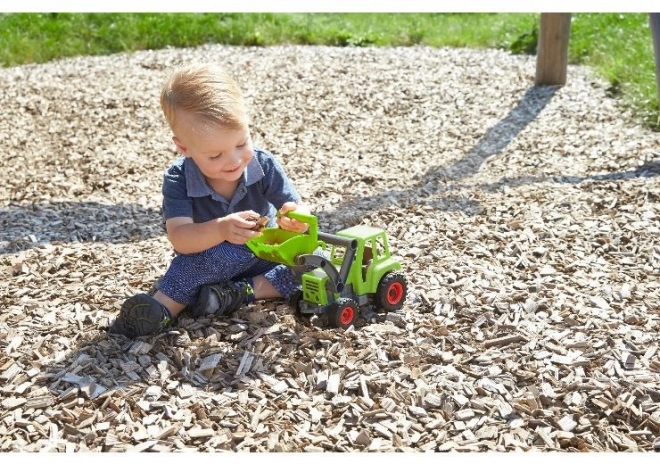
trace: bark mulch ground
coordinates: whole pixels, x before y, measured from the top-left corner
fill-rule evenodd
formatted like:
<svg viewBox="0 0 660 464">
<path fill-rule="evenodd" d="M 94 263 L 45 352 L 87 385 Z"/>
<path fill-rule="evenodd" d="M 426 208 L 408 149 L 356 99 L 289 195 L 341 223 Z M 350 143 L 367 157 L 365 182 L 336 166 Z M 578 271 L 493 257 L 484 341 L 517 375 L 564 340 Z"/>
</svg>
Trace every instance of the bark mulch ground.
<svg viewBox="0 0 660 464">
<path fill-rule="evenodd" d="M 584 68 L 569 66 L 567 86 L 534 88 L 535 58 L 491 50 L 412 48 L 238 47 L 207 46 L 71 59 L 44 64 L 0 69 L 0 173 L 0 451 L 207 451 L 484 451 L 488 450 L 651 451 L 660 435 L 660 354 L 658 350 L 660 299 L 660 136 L 640 126 L 608 94 L 607 85 Z M 238 79 L 250 104 L 254 142 L 277 155 L 328 233 L 361 223 L 384 228 L 409 280 L 409 296 L 402 310 L 386 314 L 364 310 L 356 326 L 344 332 L 297 316 L 282 300 L 246 305 L 230 319 L 183 318 L 168 333 L 133 341 L 105 332 L 126 296 L 149 289 L 173 256 L 160 216 L 161 174 L 176 154 L 158 105 L 159 87 L 174 65 L 196 59 L 224 63 Z"/>
</svg>

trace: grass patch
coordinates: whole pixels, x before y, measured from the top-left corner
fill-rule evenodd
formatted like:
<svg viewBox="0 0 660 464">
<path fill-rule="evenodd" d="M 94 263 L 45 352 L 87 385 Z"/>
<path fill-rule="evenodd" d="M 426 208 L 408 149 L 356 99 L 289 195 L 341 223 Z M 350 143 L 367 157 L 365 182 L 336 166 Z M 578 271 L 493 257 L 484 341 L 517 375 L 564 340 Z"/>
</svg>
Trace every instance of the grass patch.
<svg viewBox="0 0 660 464">
<path fill-rule="evenodd" d="M 187 13 L 183 14 L 153 13 L 14 13 L 0 15 L 0 66 L 13 66 L 30 63 L 41 63 L 61 58 L 83 55 L 99 55 L 167 47 L 192 47 L 210 43 L 249 46 L 265 46 L 283 44 L 346 46 L 408 46 L 417 45 L 506 49 L 514 53 L 535 54 L 538 38 L 539 14 L 503 13 L 488 14 L 476 13 L 457 14 L 439 13 L 340 13 L 318 14 L 262 13 Z M 598 71 L 610 84 L 612 92 L 634 111 L 650 127 L 660 130 L 660 114 L 655 85 L 655 69 L 648 15 L 640 13 L 575 13 L 572 18 L 569 63 L 589 65 Z"/>
</svg>

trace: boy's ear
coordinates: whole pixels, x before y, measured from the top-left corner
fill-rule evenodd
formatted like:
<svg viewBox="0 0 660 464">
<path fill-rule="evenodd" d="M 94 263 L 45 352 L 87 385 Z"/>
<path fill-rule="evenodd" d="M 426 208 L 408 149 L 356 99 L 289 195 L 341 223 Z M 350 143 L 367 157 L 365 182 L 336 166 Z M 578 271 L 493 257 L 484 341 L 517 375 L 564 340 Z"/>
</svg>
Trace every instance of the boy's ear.
<svg viewBox="0 0 660 464">
<path fill-rule="evenodd" d="M 183 156 L 188 157 L 189 157 L 187 148 L 184 146 L 178 137 L 174 136 L 173 137 L 172 139 L 175 144 L 178 150 Z"/>
</svg>

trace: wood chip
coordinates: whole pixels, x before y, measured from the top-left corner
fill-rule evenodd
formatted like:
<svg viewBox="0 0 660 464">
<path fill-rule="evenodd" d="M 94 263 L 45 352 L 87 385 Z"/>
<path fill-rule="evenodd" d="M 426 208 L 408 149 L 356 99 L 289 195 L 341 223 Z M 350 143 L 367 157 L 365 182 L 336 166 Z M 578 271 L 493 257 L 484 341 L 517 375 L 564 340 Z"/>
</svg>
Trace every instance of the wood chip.
<svg viewBox="0 0 660 464">
<path fill-rule="evenodd" d="M 608 90 L 609 84 L 581 65 L 571 65 L 564 87 L 532 87 L 535 57 L 494 50 L 418 47 L 233 47 L 211 44 L 198 47 L 83 57 L 0 68 L 0 139 L 2 143 L 0 200 L 0 452 L 256 452 L 595 451 L 648 451 L 658 448 L 655 438 L 660 426 L 660 360 L 657 335 L 660 294 L 660 152 L 657 133 L 639 124 Z M 175 63 L 217 61 L 239 78 L 250 113 L 254 146 L 266 149 L 282 164 L 324 233 L 333 234 L 356 225 L 386 229 L 389 247 L 407 279 L 407 297 L 401 309 L 383 312 L 370 297 L 349 330 L 328 327 L 326 314 L 307 318 L 279 299 L 249 302 L 228 317 L 191 318 L 185 310 L 163 334 L 130 340 L 106 332 L 128 296 L 149 291 L 176 256 L 161 223 L 162 172 L 177 155 L 158 103 L 159 88 Z"/>
<path fill-rule="evenodd" d="M 494 346 L 502 346 L 522 341 L 526 341 L 525 337 L 521 335 L 517 334 L 505 336 L 490 340 L 484 341 L 484 346 L 487 348 Z"/>
</svg>

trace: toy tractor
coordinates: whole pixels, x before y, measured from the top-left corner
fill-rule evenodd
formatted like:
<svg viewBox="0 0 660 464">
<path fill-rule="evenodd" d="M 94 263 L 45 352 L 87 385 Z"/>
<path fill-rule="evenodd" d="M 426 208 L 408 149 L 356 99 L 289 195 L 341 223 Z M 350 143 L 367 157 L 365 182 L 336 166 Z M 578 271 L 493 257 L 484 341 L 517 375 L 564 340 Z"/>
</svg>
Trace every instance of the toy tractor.
<svg viewBox="0 0 660 464">
<path fill-rule="evenodd" d="M 277 227 L 263 229 L 262 234 L 247 242 L 248 247 L 260 258 L 284 264 L 302 271 L 302 290 L 291 298 L 291 305 L 302 315 L 327 315 L 328 325 L 346 329 L 354 323 L 360 307 L 372 304 L 377 310 L 394 311 L 401 308 L 407 295 L 407 280 L 401 272 L 401 264 L 391 257 L 386 233 L 381 229 L 361 225 L 342 230 L 335 235 L 319 232 L 317 217 L 293 211 L 285 215 L 309 225 L 307 233 L 292 232 Z"/>
</svg>

